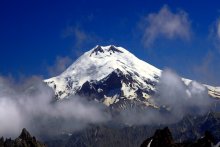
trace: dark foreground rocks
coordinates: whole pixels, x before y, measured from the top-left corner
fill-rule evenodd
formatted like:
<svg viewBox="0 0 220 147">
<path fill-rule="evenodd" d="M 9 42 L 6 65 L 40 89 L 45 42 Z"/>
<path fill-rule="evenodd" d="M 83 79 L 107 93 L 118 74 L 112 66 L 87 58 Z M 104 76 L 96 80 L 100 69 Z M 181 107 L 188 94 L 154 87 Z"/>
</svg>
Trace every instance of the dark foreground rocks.
<svg viewBox="0 0 220 147">
<path fill-rule="evenodd" d="M 156 130 L 155 134 L 151 137 L 145 140 L 141 145 L 141 147 L 219 147 L 219 143 L 217 144 L 215 140 L 215 139 L 210 132 L 206 131 L 204 137 L 201 138 L 194 142 L 174 143 L 172 135 L 168 127 L 163 128 L 165 129 L 160 129 Z"/>
<path fill-rule="evenodd" d="M 33 135 L 33 138 L 28 131 L 24 128 L 21 133 L 19 137 L 14 140 L 10 139 L 10 138 L 8 139 L 0 138 L 0 147 L 46 147 L 46 145 L 42 143 L 37 140 L 36 139 Z"/>
</svg>

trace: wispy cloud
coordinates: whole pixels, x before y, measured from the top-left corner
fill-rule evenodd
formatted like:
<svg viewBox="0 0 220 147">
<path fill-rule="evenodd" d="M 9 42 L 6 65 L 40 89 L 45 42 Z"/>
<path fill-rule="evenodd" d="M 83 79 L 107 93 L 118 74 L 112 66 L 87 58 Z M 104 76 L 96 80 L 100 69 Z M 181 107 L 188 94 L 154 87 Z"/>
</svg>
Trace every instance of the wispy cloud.
<svg viewBox="0 0 220 147">
<path fill-rule="evenodd" d="M 97 44 L 95 43 L 100 40 L 100 37 L 99 37 L 93 33 L 91 32 L 86 31 L 82 26 L 78 25 L 72 25 L 74 26 L 69 26 L 63 31 L 62 36 L 65 38 L 69 37 L 73 37 L 74 43 L 74 48 L 81 48 L 85 45 L 92 43 L 93 43 Z"/>
<path fill-rule="evenodd" d="M 213 55 L 210 51 L 203 59 L 203 60 L 200 65 L 194 67 L 194 71 L 200 74 L 204 79 L 207 78 L 210 80 L 210 79 L 212 76 L 213 71 L 210 69 L 212 67 L 210 66 L 213 61 L 214 56 Z"/>
<path fill-rule="evenodd" d="M 74 37 L 75 41 L 77 46 L 80 46 L 85 40 L 89 38 L 89 35 L 88 35 L 81 29 L 77 26 L 68 26 L 64 31 L 62 35 L 64 38 L 69 37 Z"/>
<path fill-rule="evenodd" d="M 67 68 L 73 61 L 70 57 L 66 56 L 65 57 L 57 56 L 54 65 L 48 67 L 48 72 L 50 76 L 56 76 L 61 73 L 65 70 L 67 69 Z"/>
<path fill-rule="evenodd" d="M 210 30 L 209 37 L 213 43 L 215 48 L 217 48 L 220 52 L 220 18 L 219 18 L 215 20 L 214 23 L 211 24 Z"/>
<path fill-rule="evenodd" d="M 147 48 L 151 46 L 157 38 L 164 37 L 162 38 L 170 39 L 179 38 L 183 40 L 189 40 L 191 36 L 192 32 L 191 31 L 191 25 L 190 21 L 186 12 L 181 10 L 175 13 L 171 12 L 171 11 L 167 5 L 165 5 L 160 9 L 158 13 L 151 13 L 144 18 L 141 22 L 141 26 L 143 33 L 143 35 L 142 40 L 145 47 Z"/>
<path fill-rule="evenodd" d="M 206 82 L 204 83 L 209 84 L 219 86 L 220 80 L 218 80 L 219 78 L 220 70 L 220 66 L 219 68 L 218 64 L 220 60 L 219 61 L 218 55 L 217 55 L 213 52 L 209 51 L 203 58 L 201 62 L 198 64 L 193 66 L 193 71 L 197 78 L 203 82 Z"/>
<path fill-rule="evenodd" d="M 167 111 L 160 111 L 157 109 L 153 109 L 150 107 L 140 111 L 139 107 L 133 107 L 130 109 L 123 110 L 114 117 L 112 117 L 107 108 L 101 103 L 94 101 L 88 101 L 87 98 L 74 96 L 68 99 L 54 103 L 54 93 L 51 88 L 50 88 L 43 83 L 41 78 L 37 77 L 28 78 L 19 83 L 10 79 L 0 76 L 0 136 L 12 137 L 17 135 L 24 126 L 35 135 L 55 135 L 64 132 L 72 132 L 77 131 L 86 127 L 90 124 L 100 124 L 109 122 L 113 123 L 116 122 L 134 125 L 155 124 L 165 124 L 174 123 L 180 120 L 185 116 L 192 113 L 197 114 L 202 114 L 208 111 L 214 99 L 208 98 L 207 90 L 204 86 L 194 81 L 187 86 L 186 87 L 179 76 L 170 70 L 163 70 L 160 80 L 156 88 L 157 88 L 158 94 L 148 100 L 157 106 Z M 11 122 L 17 122 L 15 123 L 9 123 Z"/>
<path fill-rule="evenodd" d="M 150 102 L 155 104 L 160 107 L 160 111 L 157 109 L 148 109 L 145 111 L 138 111 L 134 109 L 129 109 L 122 111 L 119 120 L 128 124 L 134 124 L 138 125 L 149 124 L 166 124 L 175 123 L 179 121 L 184 117 L 190 114 L 201 115 L 207 113 L 213 103 L 213 99 L 211 99 L 208 95 L 207 89 L 201 84 L 193 80 L 187 87 L 184 83 L 181 78 L 177 74 L 170 70 L 165 69 L 167 70 L 163 70 L 160 80 L 156 87 L 158 93 L 153 97 L 149 99 Z"/>
<path fill-rule="evenodd" d="M 37 77 L 33 77 L 25 79 L 24 81 L 18 84 L 17 82 L 13 82 L 13 80 L 0 76 L 0 136 L 10 137 L 17 136 L 21 129 L 24 127 L 31 131 L 35 135 L 56 135 L 56 133 L 61 133 L 66 131 L 70 132 L 81 129 L 85 127 L 89 124 L 94 124 L 101 123 L 105 122 L 109 120 L 109 115 L 106 114 L 104 106 L 96 103 L 87 101 L 86 98 L 78 97 L 75 96 L 68 100 L 60 102 L 53 103 L 54 99 L 54 93 L 51 88 L 50 88 L 43 83 L 41 78 Z"/>
</svg>

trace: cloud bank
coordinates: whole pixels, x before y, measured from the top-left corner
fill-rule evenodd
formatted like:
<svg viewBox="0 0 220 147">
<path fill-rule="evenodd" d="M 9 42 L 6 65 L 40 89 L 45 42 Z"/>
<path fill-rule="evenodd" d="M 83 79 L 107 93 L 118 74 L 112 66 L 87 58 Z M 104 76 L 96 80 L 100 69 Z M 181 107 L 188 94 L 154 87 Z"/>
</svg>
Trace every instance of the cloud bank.
<svg viewBox="0 0 220 147">
<path fill-rule="evenodd" d="M 73 97 L 72 99 L 56 103 L 52 100 L 54 95 L 52 90 L 42 82 L 42 79 L 35 77 L 28 79 L 21 84 L 18 85 L 10 80 L 6 78 L 0 77 L 0 136 L 9 137 L 17 136 L 23 127 L 24 127 L 31 131 L 35 135 L 55 135 L 59 133 L 67 131 L 69 132 L 79 130 L 85 127 L 89 124 L 98 124 L 108 121 L 110 116 L 105 112 L 105 107 L 101 105 L 94 102 L 89 102 L 85 99 L 81 97 Z"/>
<path fill-rule="evenodd" d="M 34 135 L 42 137 L 42 135 L 48 136 L 64 133 L 74 132 L 82 129 L 86 127 L 90 124 L 116 123 L 132 125 L 154 125 L 175 123 L 179 121 L 185 116 L 190 114 L 197 115 L 202 115 L 209 111 L 210 107 L 215 100 L 208 97 L 207 89 L 200 83 L 193 81 L 187 87 L 179 76 L 170 70 L 163 70 L 160 80 L 157 86 L 157 94 L 152 98 L 149 101 L 159 107 L 159 109 L 148 107 L 145 109 L 139 109 L 133 108 L 124 110 L 118 113 L 116 117 L 112 117 L 107 108 L 103 104 L 93 101 L 89 101 L 84 97 L 72 97 L 71 99 L 55 102 L 53 98 L 54 94 L 51 88 L 45 85 L 39 77 L 33 77 L 25 80 L 25 81 L 17 83 L 1 76 L 0 78 L 0 136 L 10 137 L 17 136 L 20 131 L 23 127 L 27 128 Z"/>
<path fill-rule="evenodd" d="M 179 121 L 184 117 L 188 115 L 202 115 L 206 113 L 210 110 L 210 106 L 213 104 L 214 100 L 208 96 L 207 89 L 201 84 L 195 81 L 191 82 L 187 87 L 182 80 L 177 74 L 170 70 L 163 70 L 160 80 L 157 86 L 157 93 L 154 97 L 150 99 L 150 102 L 161 108 L 160 109 L 148 108 L 144 111 L 136 109 L 131 109 L 123 111 L 120 116 L 119 120 L 127 124 L 134 125 L 143 125 L 147 124 L 149 125 L 154 124 L 154 125 L 175 123 Z"/>
<path fill-rule="evenodd" d="M 147 48 L 153 45 L 154 41 L 158 38 L 162 37 L 166 39 L 170 39 L 179 38 L 183 40 L 189 40 L 191 35 L 191 25 L 188 17 L 186 12 L 182 11 L 179 11 L 175 13 L 171 12 L 168 6 L 165 5 L 160 9 L 158 13 L 152 13 L 147 16 L 141 23 L 141 24 L 143 31 L 143 35 L 142 40 L 145 47 Z"/>
</svg>

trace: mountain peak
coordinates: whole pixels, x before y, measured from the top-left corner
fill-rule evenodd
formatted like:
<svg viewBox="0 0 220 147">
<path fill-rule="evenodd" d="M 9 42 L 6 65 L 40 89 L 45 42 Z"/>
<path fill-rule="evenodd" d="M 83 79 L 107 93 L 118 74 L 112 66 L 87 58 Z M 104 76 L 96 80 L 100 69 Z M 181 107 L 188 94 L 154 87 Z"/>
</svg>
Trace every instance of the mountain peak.
<svg viewBox="0 0 220 147">
<path fill-rule="evenodd" d="M 123 53 L 122 48 L 118 47 L 117 47 L 113 45 L 104 46 L 96 45 L 92 50 L 90 56 L 94 55 L 105 54 L 109 54 L 110 55 L 114 53 Z"/>
<path fill-rule="evenodd" d="M 85 87 L 85 83 L 95 84 L 94 81 L 99 84 L 104 86 L 97 91 L 100 91 L 105 89 L 106 82 L 108 78 L 111 78 L 112 73 L 116 71 L 120 71 L 122 79 L 118 79 L 122 84 L 119 90 L 119 94 L 123 92 L 123 96 L 128 97 L 131 99 L 136 98 L 137 93 L 141 90 L 142 91 L 154 91 L 154 87 L 150 84 L 157 82 L 159 78 L 155 78 L 160 76 L 161 71 L 155 67 L 139 59 L 134 55 L 127 50 L 122 47 L 117 47 L 113 45 L 103 46 L 98 45 L 93 48 L 87 52 L 86 52 L 80 57 L 69 67 L 60 75 L 46 80 L 44 81 L 52 88 L 53 88 L 58 99 L 62 99 L 71 95 L 78 94 L 84 84 Z M 108 82 L 107 87 L 111 87 Z M 106 92 L 104 96 L 109 96 Z M 112 79 L 114 83 L 116 79 Z M 115 84 L 110 82 L 113 86 Z"/>
<path fill-rule="evenodd" d="M 28 139 L 32 138 L 32 137 L 28 131 L 24 128 L 23 128 L 21 133 L 19 137 L 20 138 L 26 140 L 24 139 Z"/>
<path fill-rule="evenodd" d="M 96 100 L 98 98 L 100 102 L 104 101 L 108 101 L 108 104 L 117 103 L 124 99 L 141 102 L 145 105 L 149 105 L 148 99 L 156 92 L 156 86 L 155 86 L 158 82 L 161 75 L 161 70 L 151 65 L 146 62 L 139 59 L 129 51 L 122 47 L 117 47 L 113 45 L 103 46 L 98 45 L 93 48 L 81 56 L 70 66 L 61 74 L 55 77 L 45 80 L 45 81 L 50 87 L 54 89 L 55 94 L 58 99 L 68 98 L 72 95 L 77 95 L 83 92 L 89 95 L 94 95 Z M 214 96 L 212 97 L 220 98 L 220 90 L 217 89 L 211 86 L 204 85 L 208 88 L 209 95 Z M 205 89 L 204 88 L 195 83 L 191 83 L 197 86 L 196 91 Z M 184 82 L 187 81 L 186 85 L 191 86 L 188 84 L 192 81 L 184 78 Z M 114 72 L 119 72 L 121 76 L 115 76 Z"/>
</svg>

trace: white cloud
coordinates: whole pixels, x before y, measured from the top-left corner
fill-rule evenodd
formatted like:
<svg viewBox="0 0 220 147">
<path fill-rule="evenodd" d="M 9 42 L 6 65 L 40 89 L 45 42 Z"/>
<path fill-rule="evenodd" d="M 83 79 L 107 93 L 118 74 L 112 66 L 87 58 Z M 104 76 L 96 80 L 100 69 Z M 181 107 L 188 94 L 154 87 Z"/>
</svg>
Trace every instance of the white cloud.
<svg viewBox="0 0 220 147">
<path fill-rule="evenodd" d="M 141 23 L 142 28 L 144 32 L 142 40 L 145 47 L 150 47 L 154 42 L 157 38 L 162 37 L 168 39 L 170 39 L 179 38 L 183 40 L 189 40 L 191 35 L 191 25 L 186 12 L 182 11 L 179 11 L 176 13 L 171 12 L 168 6 L 167 7 L 166 5 L 162 7 L 158 13 L 152 13 L 147 16 Z"/>
<path fill-rule="evenodd" d="M 119 120 L 128 124 L 134 124 L 138 125 L 147 124 L 165 124 L 176 123 L 189 114 L 202 115 L 208 112 L 212 104 L 214 99 L 211 99 L 208 95 L 207 89 L 201 84 L 193 80 L 187 87 L 184 83 L 181 78 L 177 74 L 170 70 L 165 69 L 162 73 L 160 80 L 156 88 L 158 93 L 153 97 L 148 100 L 158 106 L 159 106 L 161 111 L 158 111 L 158 109 L 151 109 L 149 108 L 145 111 L 137 110 L 133 108 L 126 110 L 122 111 Z"/>
<path fill-rule="evenodd" d="M 0 76 L 0 136 L 8 137 L 12 137 L 17 136 L 21 129 L 25 127 L 33 134 L 39 136 L 43 134 L 46 135 L 56 135 L 56 133 L 61 133 L 66 131 L 70 132 L 82 129 L 89 124 L 97 124 L 102 123 L 107 121 L 111 118 L 105 111 L 105 106 L 94 102 L 90 102 L 85 99 L 87 98 L 77 97 L 75 96 L 68 100 L 60 102 L 53 103 L 54 94 L 51 88 L 50 88 L 43 83 L 41 79 L 37 77 L 33 77 L 22 82 L 22 84 L 14 82 L 9 79 Z"/>
<path fill-rule="evenodd" d="M 174 123 L 190 113 L 197 114 L 202 114 L 207 112 L 213 101 L 208 97 L 207 90 L 204 86 L 196 82 L 191 83 L 188 87 L 186 86 L 178 75 L 169 70 L 163 70 L 159 83 L 156 88 L 157 88 L 158 94 L 148 100 L 160 107 L 164 106 L 170 111 L 159 111 L 150 107 L 146 108 L 146 111 L 140 111 L 139 107 L 133 107 L 130 109 L 123 110 L 112 118 L 107 108 L 103 104 L 93 101 L 89 101 L 84 97 L 79 97 L 75 96 L 69 99 L 53 103 L 54 93 L 51 88 L 42 83 L 42 79 L 38 77 L 33 77 L 20 83 L 0 76 L 0 136 L 11 137 L 16 136 L 24 126 L 26 128 L 35 136 L 46 135 L 56 135 L 57 133 L 77 131 L 86 127 L 90 124 L 99 124 L 106 123 L 111 121 L 111 123 L 119 121 L 121 123 L 138 125 L 147 124 L 165 124 Z M 17 122 L 15 123 L 9 123 L 11 122 Z"/>
</svg>

